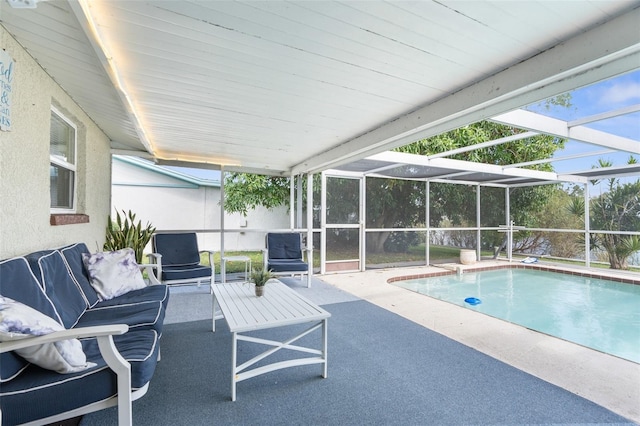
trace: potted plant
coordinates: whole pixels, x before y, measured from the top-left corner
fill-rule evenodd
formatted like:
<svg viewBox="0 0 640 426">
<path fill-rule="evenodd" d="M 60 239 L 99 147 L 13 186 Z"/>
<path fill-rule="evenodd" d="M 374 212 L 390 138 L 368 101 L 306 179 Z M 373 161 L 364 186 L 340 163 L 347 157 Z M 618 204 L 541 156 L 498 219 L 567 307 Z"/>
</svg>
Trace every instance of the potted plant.
<svg viewBox="0 0 640 426">
<path fill-rule="evenodd" d="M 106 233 L 106 239 L 103 248 L 106 251 L 114 251 L 129 247 L 133 249 L 138 263 L 142 263 L 143 251 L 156 229 L 148 223 L 143 229 L 141 221 L 135 222 L 136 216 L 131 210 L 126 214 L 123 209 L 123 218 L 116 210 L 116 220 L 112 221 L 109 215 Z"/>
<path fill-rule="evenodd" d="M 256 296 L 260 297 L 264 295 L 265 286 L 268 281 L 275 276 L 268 270 L 261 268 L 253 268 L 250 275 L 250 280 L 255 286 L 255 292 Z"/>
</svg>

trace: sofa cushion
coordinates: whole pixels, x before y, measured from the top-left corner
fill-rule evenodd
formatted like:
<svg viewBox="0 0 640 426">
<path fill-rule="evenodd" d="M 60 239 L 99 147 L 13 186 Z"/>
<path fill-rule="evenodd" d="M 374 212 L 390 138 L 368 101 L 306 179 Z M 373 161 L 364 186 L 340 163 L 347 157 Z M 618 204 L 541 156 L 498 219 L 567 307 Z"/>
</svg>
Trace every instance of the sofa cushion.
<svg viewBox="0 0 640 426">
<path fill-rule="evenodd" d="M 28 338 L 34 336 L 41 336 L 65 329 L 54 320 L 28 306 L 7 297 L 0 296 L 0 341 L 8 341 Z M 79 339 L 69 339 L 60 341 L 17 349 L 13 351 L 30 362 L 43 368 L 55 371 L 64 374 L 83 370 L 89 367 Z"/>
<path fill-rule="evenodd" d="M 42 287 L 54 306 L 62 323 L 65 328 L 72 328 L 87 308 L 87 303 L 77 283 L 72 277 L 60 252 L 56 250 L 45 250 L 32 253 L 25 256 Z"/>
<path fill-rule="evenodd" d="M 91 254 L 82 254 L 82 258 L 90 279 L 91 284 L 102 300 L 109 300 L 133 290 L 140 289 L 146 287 L 145 283 L 138 265 L 136 262 L 134 250 L 130 248 L 126 248 L 120 250 L 108 252 L 102 252 Z"/>
<path fill-rule="evenodd" d="M 78 284 L 84 296 L 87 301 L 88 307 L 92 307 L 100 301 L 98 294 L 92 286 L 83 262 L 82 257 L 83 254 L 90 254 L 90 252 L 84 243 L 77 243 L 72 245 L 64 247 L 59 250 L 67 264 L 72 276 Z"/>
<path fill-rule="evenodd" d="M 7 259 L 0 262 L 0 294 L 4 296 L 20 302 L 54 319 L 60 321 L 59 317 L 53 305 L 38 282 L 31 269 L 27 261 L 24 257 L 16 257 L 18 258 Z M 4 382 L 15 377 L 23 371 L 29 364 L 25 359 L 12 352 L 0 353 L 0 382 Z"/>
<path fill-rule="evenodd" d="M 130 330 L 138 328 L 143 329 L 153 329 L 161 333 L 163 323 L 165 314 L 165 310 L 161 302 L 157 301 L 149 301 L 147 302 L 140 302 L 123 305 L 122 304 L 111 306 L 96 307 L 87 310 L 78 323 L 76 327 L 84 327 L 111 324 L 124 324 L 128 325 Z"/>
<path fill-rule="evenodd" d="M 78 408 L 97 401 L 103 401 L 117 394 L 116 374 L 108 368 L 99 351 L 96 338 L 80 340 L 88 361 L 96 363 L 96 366 L 85 371 L 66 375 L 62 375 L 31 365 L 18 377 L 0 388 L 0 406 L 3 424 L 19 424 L 39 419 Z M 139 389 L 150 381 L 154 373 L 157 362 L 159 348 L 158 333 L 152 330 L 132 330 L 122 335 L 117 335 L 113 337 L 116 348 L 131 365 L 132 389 Z"/>
<path fill-rule="evenodd" d="M 168 285 L 151 285 L 137 290 L 133 290 L 129 292 L 110 300 L 101 301 L 95 304 L 94 308 L 98 308 L 110 306 L 133 304 L 143 302 L 149 302 L 153 301 L 160 302 L 166 310 L 170 294 Z"/>
</svg>

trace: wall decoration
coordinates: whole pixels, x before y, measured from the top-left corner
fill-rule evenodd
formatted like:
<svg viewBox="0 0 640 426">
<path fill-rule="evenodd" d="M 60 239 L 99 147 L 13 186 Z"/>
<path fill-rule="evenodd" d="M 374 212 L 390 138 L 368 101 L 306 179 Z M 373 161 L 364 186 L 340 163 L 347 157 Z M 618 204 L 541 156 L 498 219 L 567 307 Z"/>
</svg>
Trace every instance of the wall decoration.
<svg viewBox="0 0 640 426">
<path fill-rule="evenodd" d="M 11 116 L 12 94 L 12 85 L 15 68 L 15 63 L 12 57 L 4 50 L 0 50 L 0 130 L 5 131 L 11 131 Z"/>
</svg>

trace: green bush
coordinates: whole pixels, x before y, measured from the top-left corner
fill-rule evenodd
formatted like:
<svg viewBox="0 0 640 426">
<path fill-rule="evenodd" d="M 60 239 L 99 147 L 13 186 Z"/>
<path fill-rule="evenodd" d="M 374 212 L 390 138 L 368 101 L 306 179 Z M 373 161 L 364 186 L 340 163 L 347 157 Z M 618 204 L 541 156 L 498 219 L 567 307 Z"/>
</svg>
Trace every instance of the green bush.
<svg viewBox="0 0 640 426">
<path fill-rule="evenodd" d="M 116 211 L 116 220 L 112 221 L 111 216 L 108 217 L 108 222 L 106 232 L 106 239 L 103 248 L 106 251 L 113 251 L 125 248 L 131 248 L 135 251 L 136 261 L 140 264 L 142 261 L 143 251 L 156 229 L 148 223 L 143 229 L 141 221 L 135 222 L 136 216 L 131 210 L 126 214 L 123 209 L 123 216 L 121 217 L 119 212 Z"/>
</svg>

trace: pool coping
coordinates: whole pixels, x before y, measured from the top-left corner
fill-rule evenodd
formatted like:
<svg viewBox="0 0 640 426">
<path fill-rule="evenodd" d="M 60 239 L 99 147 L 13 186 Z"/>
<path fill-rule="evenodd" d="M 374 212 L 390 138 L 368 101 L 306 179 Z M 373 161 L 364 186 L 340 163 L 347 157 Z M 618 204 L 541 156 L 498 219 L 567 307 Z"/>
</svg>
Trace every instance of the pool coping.
<svg viewBox="0 0 640 426">
<path fill-rule="evenodd" d="M 480 269 L 526 266 L 522 264 L 497 260 L 479 262 L 473 265 L 448 264 L 436 266 L 424 266 L 401 268 L 387 268 L 340 274 L 326 274 L 319 277 L 327 283 L 397 314 L 512 366 L 596 403 L 640 425 L 640 364 L 591 349 L 447 302 L 436 299 L 390 284 L 389 281 L 401 277 L 456 273 L 459 267 L 462 272 Z M 595 271 L 584 268 L 557 267 L 567 273 L 593 274 L 608 277 L 613 276 L 638 282 L 634 276 L 616 271 Z M 557 268 L 552 265 L 529 264 L 525 267 L 542 268 Z"/>
<path fill-rule="evenodd" d="M 454 264 L 450 264 L 432 265 L 446 270 L 427 272 L 420 274 L 392 277 L 386 282 L 390 283 L 404 280 L 425 278 L 452 275 L 468 272 L 477 272 L 504 269 L 531 269 L 565 274 L 575 276 L 580 276 L 590 278 L 601 279 L 629 284 L 640 285 L 640 275 L 636 278 L 621 275 L 615 272 L 592 270 L 581 270 L 569 267 L 556 265 L 536 264 L 524 264 L 511 262 L 506 264 L 496 265 L 495 264 L 484 266 Z"/>
</svg>

